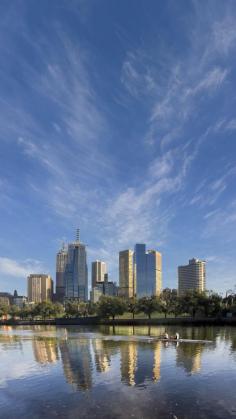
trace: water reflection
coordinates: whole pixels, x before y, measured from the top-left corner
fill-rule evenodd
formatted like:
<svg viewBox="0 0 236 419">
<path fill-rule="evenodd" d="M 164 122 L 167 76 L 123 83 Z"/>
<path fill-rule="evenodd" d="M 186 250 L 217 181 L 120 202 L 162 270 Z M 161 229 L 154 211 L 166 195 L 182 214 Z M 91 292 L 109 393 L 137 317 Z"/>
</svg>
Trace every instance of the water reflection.
<svg viewBox="0 0 236 419">
<path fill-rule="evenodd" d="M 123 385 L 145 387 L 152 383 L 159 383 L 162 378 L 162 364 L 165 352 L 170 357 L 170 361 L 177 367 L 182 369 L 188 376 L 200 372 L 202 368 L 202 354 L 206 351 L 212 350 L 216 347 L 216 343 L 209 345 L 198 343 L 168 343 L 141 338 L 141 336 L 160 336 L 165 332 L 165 327 L 112 327 L 106 326 L 99 329 L 95 334 L 83 328 L 59 328 L 31 329 L 32 335 L 27 335 L 24 329 L 22 336 L 11 329 L 0 329 L 4 332 L 0 334 L 0 348 L 4 350 L 11 348 L 17 349 L 17 344 L 23 352 L 24 346 L 24 340 L 30 341 L 32 346 L 32 353 L 36 364 L 53 364 L 61 362 L 65 380 L 76 390 L 89 390 L 95 385 L 100 375 L 113 373 L 111 368 L 115 368 L 116 376 Z M 235 350 L 235 335 L 230 328 L 178 328 L 182 337 L 192 339 L 215 339 L 216 336 L 225 342 L 230 341 L 231 345 L 231 350 Z M 167 332 L 173 335 L 177 329 L 169 327 Z M 41 336 L 37 335 L 41 330 Z"/>
<path fill-rule="evenodd" d="M 122 342 L 120 346 L 120 365 L 121 377 L 121 381 L 130 386 L 136 385 L 135 384 L 135 375 L 137 368 L 137 358 L 138 350 L 137 346 L 138 346 L 137 342 L 131 342 L 127 344 L 126 342 Z"/>
<path fill-rule="evenodd" d="M 138 385 L 142 385 L 146 384 L 151 381 L 157 382 L 160 378 L 161 356 L 161 342 L 152 343 L 130 342 L 123 342 L 120 346 L 120 352 L 121 356 L 120 359 L 121 381 L 130 386 Z"/>
<path fill-rule="evenodd" d="M 176 366 L 182 368 L 186 373 L 191 374 L 198 372 L 201 368 L 201 354 L 206 349 L 206 345 L 198 343 L 192 344 L 181 343 L 181 344 L 150 341 L 132 340 L 122 340 L 122 336 L 119 340 L 111 340 L 96 337 L 78 338 L 65 334 L 67 337 L 63 339 L 52 339 L 48 338 L 32 339 L 33 354 L 36 362 L 43 364 L 56 362 L 61 358 L 65 379 L 74 389 L 83 390 L 89 390 L 93 385 L 94 372 L 99 373 L 108 373 L 111 369 L 112 363 L 116 364 L 118 359 L 120 363 L 120 381 L 127 386 L 145 386 L 152 382 L 158 382 L 161 378 L 161 355 L 163 350 L 170 349 L 175 352 Z"/>
<path fill-rule="evenodd" d="M 61 340 L 59 343 L 61 358 L 62 363 L 65 377 L 67 382 L 72 385 L 76 389 L 87 390 L 92 387 L 92 372 L 93 368 L 92 359 L 91 340 L 85 340 L 70 339 L 66 340 Z"/>
<path fill-rule="evenodd" d="M 56 362 L 59 358 L 57 341 L 54 339 L 40 338 L 42 339 L 34 339 L 32 342 L 33 351 L 36 363 L 37 362 L 43 364 Z"/>
<path fill-rule="evenodd" d="M 176 366 L 184 368 L 187 373 L 192 374 L 199 372 L 201 369 L 201 355 L 204 350 L 206 347 L 204 349 L 204 344 L 197 343 L 195 344 L 179 344 L 176 350 Z"/>
</svg>

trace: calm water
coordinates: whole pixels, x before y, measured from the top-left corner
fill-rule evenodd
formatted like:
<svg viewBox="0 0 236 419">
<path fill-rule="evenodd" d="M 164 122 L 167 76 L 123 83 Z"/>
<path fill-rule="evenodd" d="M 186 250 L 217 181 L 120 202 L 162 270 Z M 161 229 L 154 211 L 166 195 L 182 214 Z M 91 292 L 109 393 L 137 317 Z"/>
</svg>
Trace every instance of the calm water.
<svg viewBox="0 0 236 419">
<path fill-rule="evenodd" d="M 197 339 L 209 339 L 214 341 L 210 344 L 194 343 L 167 344 L 148 340 L 147 335 L 159 336 L 166 330 L 161 327 L 107 327 L 93 328 L 73 327 L 61 328 L 36 326 L 34 327 L 0 327 L 0 418 L 155 418 L 221 418 L 236 417 L 236 328 L 225 327 L 191 328 L 178 327 L 181 337 Z M 171 335 L 177 329 L 170 327 L 166 329 Z"/>
</svg>

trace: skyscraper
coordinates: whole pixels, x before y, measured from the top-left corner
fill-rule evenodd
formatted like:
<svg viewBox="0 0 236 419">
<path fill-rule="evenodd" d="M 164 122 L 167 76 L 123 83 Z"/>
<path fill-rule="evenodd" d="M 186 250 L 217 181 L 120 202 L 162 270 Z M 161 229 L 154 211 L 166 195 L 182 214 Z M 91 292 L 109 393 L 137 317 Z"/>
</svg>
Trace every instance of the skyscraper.
<svg viewBox="0 0 236 419">
<path fill-rule="evenodd" d="M 91 279 L 92 287 L 94 287 L 96 286 L 96 282 L 103 282 L 104 280 L 104 276 L 107 272 L 107 267 L 106 263 L 98 260 L 97 260 L 93 262 L 92 263 L 92 268 L 91 272 L 92 276 Z"/>
<path fill-rule="evenodd" d="M 86 250 L 86 246 L 80 242 L 79 235 L 79 231 L 77 231 L 76 241 L 68 245 L 68 258 L 65 270 L 64 280 L 65 286 L 65 298 L 77 298 L 83 301 L 88 301 L 88 276 L 87 265 Z"/>
<path fill-rule="evenodd" d="M 57 253 L 56 260 L 56 300 L 62 302 L 63 302 L 65 295 L 65 284 L 64 279 L 65 271 L 68 260 L 68 250 L 64 245 L 61 250 Z"/>
<path fill-rule="evenodd" d="M 50 300 L 52 299 L 53 291 L 53 282 L 51 276 L 43 274 L 32 274 L 27 278 L 28 282 L 28 301 L 31 302 L 37 303 Z"/>
<path fill-rule="evenodd" d="M 134 286 L 133 263 L 133 252 L 134 251 L 130 250 L 119 251 L 119 281 L 120 295 L 126 298 L 130 298 L 134 296 L 135 292 Z"/>
<path fill-rule="evenodd" d="M 161 253 L 154 250 L 150 250 L 146 252 L 146 244 L 136 244 L 135 248 L 134 257 L 134 276 L 136 284 L 136 295 L 138 298 L 150 296 L 157 296 L 160 294 L 162 286 L 162 258 Z"/>
<path fill-rule="evenodd" d="M 196 291 L 201 292 L 205 291 L 206 285 L 206 262 L 198 259 L 192 258 L 194 259 L 189 260 L 189 264 L 184 266 L 178 266 L 178 293 L 180 296 L 185 294 L 188 291 Z"/>
</svg>

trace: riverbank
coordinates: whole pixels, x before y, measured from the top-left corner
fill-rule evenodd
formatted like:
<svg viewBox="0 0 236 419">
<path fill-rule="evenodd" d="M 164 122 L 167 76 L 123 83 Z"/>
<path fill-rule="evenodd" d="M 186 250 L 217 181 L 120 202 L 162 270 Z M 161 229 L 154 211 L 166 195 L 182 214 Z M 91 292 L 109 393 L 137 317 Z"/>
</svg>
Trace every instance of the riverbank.
<svg viewBox="0 0 236 419">
<path fill-rule="evenodd" d="M 171 325 L 196 326 L 203 325 L 207 326 L 210 325 L 219 325 L 223 326 L 225 325 L 236 326 L 236 318 L 193 318 L 189 317 L 167 318 L 156 318 L 150 319 L 146 318 L 130 319 L 102 319 L 98 317 L 94 317 L 69 318 L 46 319 L 44 320 L 12 320 L 14 319 L 4 320 L 0 321 L 0 326 L 7 325 L 17 326 L 26 325 L 53 325 L 57 326 L 78 325 L 89 325 L 94 326 L 98 325 L 125 326 L 138 326 Z"/>
</svg>

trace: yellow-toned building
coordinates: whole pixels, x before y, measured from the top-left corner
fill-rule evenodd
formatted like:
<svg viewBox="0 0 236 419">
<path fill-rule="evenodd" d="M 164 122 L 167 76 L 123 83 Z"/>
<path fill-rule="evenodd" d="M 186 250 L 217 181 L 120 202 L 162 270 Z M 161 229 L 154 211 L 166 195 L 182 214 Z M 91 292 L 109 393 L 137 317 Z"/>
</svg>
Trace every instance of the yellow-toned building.
<svg viewBox="0 0 236 419">
<path fill-rule="evenodd" d="M 104 278 L 106 273 L 107 273 L 107 266 L 105 262 L 99 260 L 95 260 L 97 261 L 92 262 L 91 269 L 91 279 L 92 287 L 96 287 L 97 282 L 104 282 Z"/>
<path fill-rule="evenodd" d="M 150 250 L 149 249 L 148 254 L 152 254 L 154 259 L 153 267 L 154 273 L 154 279 L 155 277 L 154 283 L 155 289 L 154 294 L 155 296 L 159 296 L 161 292 L 162 288 L 162 254 L 159 252 L 154 250 Z"/>
<path fill-rule="evenodd" d="M 135 294 L 135 282 L 133 266 L 133 251 L 129 250 L 125 250 L 120 252 L 119 253 L 119 283 L 120 295 L 126 298 L 132 298 Z"/>
<path fill-rule="evenodd" d="M 53 283 L 52 279 L 50 275 L 42 274 L 31 274 L 28 278 L 28 301 L 31 302 L 37 303 L 45 301 L 49 301 L 52 300 L 53 290 Z"/>
<path fill-rule="evenodd" d="M 178 266 L 178 293 L 180 296 L 184 294 L 189 291 L 196 291 L 201 292 L 205 291 L 206 287 L 206 262 L 198 259 L 192 258 L 194 259 L 189 260 L 189 264 L 184 266 Z"/>
</svg>

